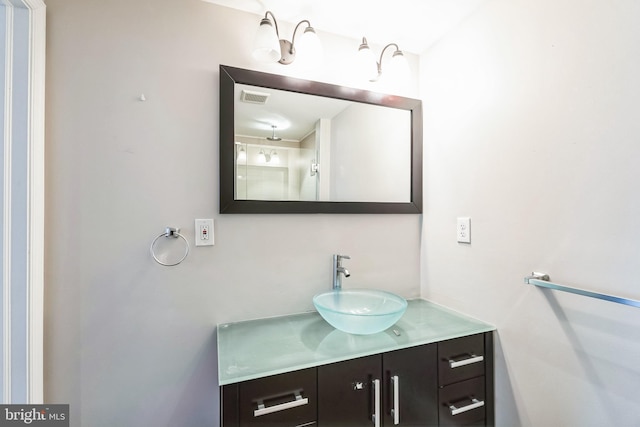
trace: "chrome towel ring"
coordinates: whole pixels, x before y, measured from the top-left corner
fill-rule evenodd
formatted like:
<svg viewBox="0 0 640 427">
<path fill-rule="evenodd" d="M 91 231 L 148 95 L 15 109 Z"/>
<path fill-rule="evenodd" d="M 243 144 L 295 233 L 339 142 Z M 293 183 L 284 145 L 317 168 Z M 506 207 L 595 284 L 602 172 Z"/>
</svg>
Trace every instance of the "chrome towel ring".
<svg viewBox="0 0 640 427">
<path fill-rule="evenodd" d="M 189 254 L 190 246 L 186 238 L 179 232 L 180 228 L 166 227 L 165 231 L 156 237 L 152 242 L 150 248 L 150 252 L 155 261 L 161 265 L 166 266 L 174 266 L 180 264 L 187 256 Z M 155 252 L 155 247 L 156 243 L 161 237 L 172 238 L 182 238 L 185 243 L 185 250 L 184 254 L 177 262 L 173 263 L 167 263 L 160 260 L 157 256 Z"/>
</svg>

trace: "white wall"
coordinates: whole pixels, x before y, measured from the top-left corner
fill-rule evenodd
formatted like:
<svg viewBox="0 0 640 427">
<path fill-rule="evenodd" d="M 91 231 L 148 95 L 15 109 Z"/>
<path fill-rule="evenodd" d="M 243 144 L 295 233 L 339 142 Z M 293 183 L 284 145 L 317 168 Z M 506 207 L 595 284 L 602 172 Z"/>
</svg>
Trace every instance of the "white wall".
<svg viewBox="0 0 640 427">
<path fill-rule="evenodd" d="M 330 200 L 342 201 L 382 202 L 386 201 L 403 203 L 411 201 L 411 170 L 405 166 L 411 162 L 411 113 L 407 111 L 363 104 L 352 104 L 331 119 L 331 185 Z"/>
<path fill-rule="evenodd" d="M 216 323 L 312 310 L 311 297 L 331 285 L 331 254 L 339 252 L 351 255 L 347 287 L 368 286 L 386 288 L 411 298 L 419 295 L 420 215 L 218 215 L 218 64 L 313 77 L 293 67 L 261 67 L 250 60 L 250 47 L 260 17 L 226 9 L 197 0 L 179 2 L 164 0 L 48 0 L 47 44 L 46 283 L 45 402 L 71 403 L 72 426 L 217 426 L 218 404 L 215 328 Z M 168 226 L 178 226 L 192 240 L 194 218 L 215 218 L 215 247 L 195 248 L 180 266 L 168 268 L 155 264 L 149 253 L 150 242 Z M 359 42 L 321 33 L 329 66 L 321 75 L 327 82 L 352 85 L 345 75 L 345 59 L 354 54 Z M 281 29 L 289 34 L 294 29 L 281 22 Z M 138 100 L 143 92 L 147 101 Z"/>
<path fill-rule="evenodd" d="M 425 108 L 425 214 L 422 295 L 493 323 L 498 327 L 496 371 L 497 425 L 502 426 L 640 426 L 640 404 L 636 396 L 640 377 L 640 309 L 524 286 L 523 277 L 533 270 L 546 272 L 557 282 L 640 299 L 638 284 L 640 199 L 638 195 L 640 147 L 640 79 L 640 26 L 640 3 L 628 0 L 493 0 L 423 56 L 421 85 Z M 471 216 L 471 245 L 457 244 L 454 235 L 456 216 Z"/>
<path fill-rule="evenodd" d="M 311 175 L 311 167 L 312 163 L 317 162 L 318 154 L 317 145 L 316 141 L 320 139 L 316 130 L 314 130 L 301 141 L 296 163 L 292 169 L 293 174 L 297 175 L 297 182 L 299 186 L 299 200 L 318 200 L 318 174 Z M 315 129 L 319 127 L 317 123 Z"/>
</svg>

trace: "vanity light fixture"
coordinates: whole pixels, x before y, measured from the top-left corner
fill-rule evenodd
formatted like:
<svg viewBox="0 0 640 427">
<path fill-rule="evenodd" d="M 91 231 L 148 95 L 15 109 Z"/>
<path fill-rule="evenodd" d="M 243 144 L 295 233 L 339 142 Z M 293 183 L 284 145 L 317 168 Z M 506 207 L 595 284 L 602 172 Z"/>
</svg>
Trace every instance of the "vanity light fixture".
<svg viewBox="0 0 640 427">
<path fill-rule="evenodd" d="M 359 47 L 356 59 L 358 68 L 362 75 L 372 82 L 379 81 L 383 73 L 382 65 L 384 52 L 389 48 L 394 47 L 395 49 L 392 55 L 391 61 L 387 70 L 387 76 L 395 80 L 402 81 L 406 80 L 409 76 L 410 71 L 407 61 L 399 47 L 396 43 L 387 44 L 383 49 L 381 53 L 378 62 L 368 44 L 367 40 L 364 36 Z"/>
<path fill-rule="evenodd" d="M 254 41 L 253 57 L 260 62 L 278 62 L 285 65 L 291 64 L 296 59 L 296 47 L 299 50 L 300 54 L 312 60 L 318 60 L 322 55 L 322 48 L 318 36 L 308 20 L 302 20 L 296 26 L 293 33 L 291 41 L 280 38 L 277 22 L 275 16 L 271 11 L 267 11 L 261 21 L 257 32 Z M 303 24 L 307 25 L 296 46 L 296 34 L 299 27 Z M 273 20 L 269 19 L 269 14 Z"/>
<path fill-rule="evenodd" d="M 269 153 L 265 153 L 263 149 L 261 149 L 258 155 L 258 163 L 262 163 L 279 164 L 280 162 L 279 156 L 276 150 L 270 150 Z"/>
</svg>

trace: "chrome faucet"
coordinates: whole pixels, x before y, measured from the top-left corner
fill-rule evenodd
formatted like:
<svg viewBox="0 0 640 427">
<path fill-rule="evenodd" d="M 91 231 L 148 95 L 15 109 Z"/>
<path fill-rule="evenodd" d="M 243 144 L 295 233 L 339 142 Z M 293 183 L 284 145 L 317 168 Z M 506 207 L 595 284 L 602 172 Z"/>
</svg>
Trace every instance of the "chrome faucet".
<svg viewBox="0 0 640 427">
<path fill-rule="evenodd" d="M 350 257 L 346 255 L 342 255 L 334 254 L 333 257 L 333 289 L 342 289 L 342 278 L 340 274 L 344 274 L 344 277 L 349 277 L 350 273 L 347 269 L 342 266 L 342 259 L 350 259 Z"/>
</svg>

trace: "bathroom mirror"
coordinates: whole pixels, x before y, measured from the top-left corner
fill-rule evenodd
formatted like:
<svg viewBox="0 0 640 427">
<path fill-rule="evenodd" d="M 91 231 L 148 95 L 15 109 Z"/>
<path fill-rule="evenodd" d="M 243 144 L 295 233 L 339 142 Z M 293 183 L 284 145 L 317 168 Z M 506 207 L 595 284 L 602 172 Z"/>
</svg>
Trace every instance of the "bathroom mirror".
<svg viewBox="0 0 640 427">
<path fill-rule="evenodd" d="M 220 65 L 220 213 L 420 213 L 422 208 L 422 108 L 420 100 L 242 69 Z"/>
</svg>

